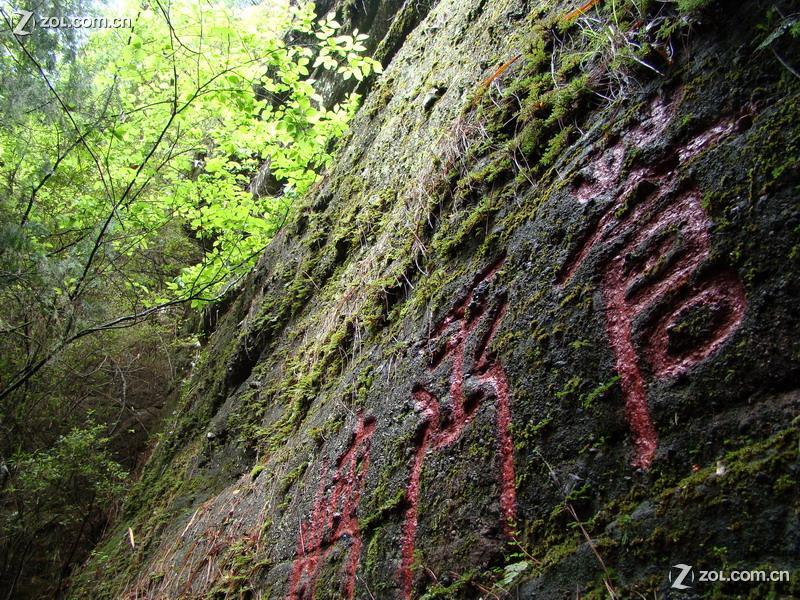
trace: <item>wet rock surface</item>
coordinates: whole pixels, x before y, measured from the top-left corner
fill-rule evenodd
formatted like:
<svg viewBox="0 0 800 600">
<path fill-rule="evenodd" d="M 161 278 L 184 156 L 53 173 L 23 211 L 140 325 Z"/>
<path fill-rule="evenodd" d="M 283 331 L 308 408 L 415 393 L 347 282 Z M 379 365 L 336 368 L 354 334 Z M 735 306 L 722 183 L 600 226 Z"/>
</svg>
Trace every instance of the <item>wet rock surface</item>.
<svg viewBox="0 0 800 600">
<path fill-rule="evenodd" d="M 180 416 L 164 435 L 113 532 L 74 581 L 74 597 L 431 598 L 608 596 L 608 585 L 621 597 L 797 594 L 799 582 L 700 585 L 684 593 L 669 589 L 668 568 L 678 562 L 708 569 L 796 569 L 800 553 L 798 431 L 800 408 L 800 202 L 799 83 L 779 62 L 755 51 L 770 4 L 754 2 L 703 11 L 681 35 L 672 66 L 660 75 L 642 73 L 617 99 L 604 98 L 559 49 L 571 34 L 557 23 L 574 5 L 441 1 L 435 4 L 366 2 L 364 14 L 392 24 L 375 47 L 386 49 L 386 73 L 372 84 L 335 165 L 268 249 L 248 282 L 220 315 L 186 391 Z M 125 544 L 128 526 L 140 541 L 134 550 Z M 359 1 L 339 9 L 359 11 Z"/>
</svg>

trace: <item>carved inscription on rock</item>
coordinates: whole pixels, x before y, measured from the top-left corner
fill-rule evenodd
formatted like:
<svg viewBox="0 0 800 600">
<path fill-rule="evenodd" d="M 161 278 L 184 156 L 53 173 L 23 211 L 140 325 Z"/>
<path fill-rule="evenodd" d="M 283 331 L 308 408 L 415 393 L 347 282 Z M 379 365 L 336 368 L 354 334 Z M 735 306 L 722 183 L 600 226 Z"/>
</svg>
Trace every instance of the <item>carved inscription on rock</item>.
<svg viewBox="0 0 800 600">
<path fill-rule="evenodd" d="M 430 372 L 437 371 L 442 364 L 449 363 L 449 390 L 446 398 L 440 398 L 419 383 L 412 391 L 413 402 L 423 418 L 422 429 L 413 459 L 406 494 L 408 507 L 404 516 L 402 535 L 400 578 L 402 596 L 409 599 L 412 588 L 412 567 L 418 518 L 421 476 L 427 453 L 448 447 L 460 438 L 482 402 L 493 399 L 496 404 L 497 449 L 500 467 L 498 475 L 503 530 L 507 532 L 515 516 L 516 498 L 513 451 L 510 427 L 509 385 L 504 370 L 499 360 L 489 355 L 488 346 L 498 329 L 506 309 L 505 300 L 492 301 L 488 293 L 489 284 L 496 275 L 502 264 L 500 259 L 478 276 L 464 297 L 434 328 L 429 340 L 435 349 L 429 368 Z"/>
<path fill-rule="evenodd" d="M 733 131 L 735 124 L 729 118 L 704 131 L 678 149 L 659 167 L 635 168 L 622 183 L 618 201 L 612 204 L 562 271 L 559 284 L 566 284 L 592 251 L 602 246 L 608 257 L 602 264 L 602 291 L 606 314 L 606 328 L 625 400 L 625 410 L 634 445 L 633 465 L 646 470 L 653 463 L 658 443 L 658 434 L 652 422 L 640 360 L 644 357 L 656 378 L 675 377 L 718 351 L 742 323 L 746 304 L 744 288 L 733 271 L 703 269 L 710 256 L 710 222 L 701 204 L 701 193 L 697 188 L 675 189 L 676 175 L 673 165 L 685 163 Z M 625 150 L 620 141 L 590 163 L 591 177 L 577 186 L 575 193 L 580 203 L 618 187 Z M 651 129 L 662 133 L 675 111 L 658 101 L 651 108 Z M 630 137 L 637 146 L 652 142 L 652 132 L 644 133 L 636 129 Z M 699 315 L 704 325 L 692 335 L 686 332 L 686 322 Z M 634 338 L 634 324 L 638 324 L 637 337 L 644 340 L 638 353 Z"/>
<path fill-rule="evenodd" d="M 347 449 L 338 459 L 329 477 L 322 476 L 315 498 L 311 513 L 307 521 L 301 524 L 297 542 L 296 557 L 292 566 L 287 600 L 309 600 L 313 598 L 320 572 L 332 550 L 338 546 L 344 548 L 345 557 L 342 575 L 341 592 L 345 598 L 352 598 L 355 592 L 356 574 L 362 548 L 362 542 L 356 513 L 359 505 L 369 462 L 370 450 L 370 440 L 375 430 L 375 419 L 364 419 L 360 417 L 352 440 Z M 324 465 L 321 472 L 327 471 Z"/>
</svg>

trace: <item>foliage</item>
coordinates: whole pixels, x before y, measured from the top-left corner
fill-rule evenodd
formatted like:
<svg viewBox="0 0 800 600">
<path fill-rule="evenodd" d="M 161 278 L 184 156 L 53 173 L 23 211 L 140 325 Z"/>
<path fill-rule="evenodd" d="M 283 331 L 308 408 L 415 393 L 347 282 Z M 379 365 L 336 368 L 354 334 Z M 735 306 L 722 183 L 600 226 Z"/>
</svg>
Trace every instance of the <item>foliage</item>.
<svg viewBox="0 0 800 600">
<path fill-rule="evenodd" d="M 41 76 L 31 61 L 16 61 L 15 42 L 4 27 L 0 39 L 4 50 L 0 55 L 0 66 L 3 76 L 3 84 L 0 88 L 0 109 L 6 120 L 24 118 L 25 112 L 32 107 L 51 119 L 58 119 L 60 111 L 58 107 L 49 102 L 46 92 L 41 85 Z M 86 89 L 87 78 L 82 66 L 76 59 L 81 40 L 80 29 L 49 29 L 31 26 L 30 22 L 24 29 L 30 33 L 24 40 L 26 48 L 44 68 L 50 71 L 59 68 L 62 94 L 74 103 L 74 99 L 80 98 Z M 12 3 L 4 3 L 6 7 L 13 6 L 14 12 L 27 11 L 40 16 L 66 15 L 97 16 L 97 7 L 95 3 L 87 0 L 17 0 Z M 10 9 L 6 8 L 2 15 L 9 20 L 17 20 L 10 14 L 6 14 Z"/>
<path fill-rule="evenodd" d="M 580 35 L 562 46 L 572 46 L 569 51 L 564 52 L 563 64 L 578 64 L 583 72 L 591 73 L 598 93 L 608 100 L 619 99 L 637 78 L 637 71 L 643 71 L 650 75 L 664 75 L 673 65 L 678 39 L 695 23 L 690 13 L 697 7 L 688 8 L 676 3 L 654 3 L 649 0 L 611 0 L 591 12 L 582 13 L 578 19 L 564 23 L 564 27 L 577 26 Z"/>
<path fill-rule="evenodd" d="M 782 66 L 796 78 L 800 78 L 800 71 L 786 58 L 793 55 L 791 49 L 787 43 L 787 39 L 796 40 L 800 39 L 800 13 L 792 13 L 785 16 L 777 7 L 773 6 L 767 11 L 766 22 L 756 27 L 760 33 L 765 34 L 763 41 L 755 48 L 757 52 L 769 49 Z M 788 33 L 788 38 L 784 37 Z"/>
<path fill-rule="evenodd" d="M 501 587 L 506 588 L 510 586 L 531 567 L 531 563 L 526 560 L 516 562 L 505 566 L 502 579 L 498 583 Z"/>
<path fill-rule="evenodd" d="M 15 500 L 17 505 L 17 525 L 35 529 L 54 520 L 65 525 L 83 518 L 82 503 L 110 501 L 121 491 L 126 474 L 106 449 L 110 438 L 104 436 L 105 427 L 101 425 L 92 425 L 84 429 L 74 429 L 58 439 L 52 448 L 46 451 L 20 452 L 11 458 L 10 465 L 16 475 L 7 491 Z M 51 503 L 55 497 L 61 500 L 66 497 L 70 502 Z"/>
<path fill-rule="evenodd" d="M 0 193 L 0 376 L 0 461 L 12 467 L 0 500 L 2 594 L 22 594 L 21 576 L 31 597 L 62 583 L 48 576 L 55 568 L 64 577 L 74 561 L 82 558 L 80 545 L 101 534 L 105 512 L 125 477 L 118 463 L 133 468 L 154 423 L 175 394 L 182 364 L 188 364 L 197 340 L 184 341 L 194 318 L 182 305 L 200 307 L 223 296 L 250 270 L 260 252 L 285 222 L 295 202 L 327 167 L 359 101 L 354 93 L 340 104 L 326 106 L 314 77 L 360 81 L 382 69 L 379 63 L 363 55 L 366 36 L 356 31 L 345 35 L 333 15 L 319 18 L 312 3 L 274 0 L 242 8 L 227 0 L 205 3 L 122 0 L 108 17 L 130 19 L 132 27 L 87 30 L 34 28 L 29 36 L 12 35 L 14 20 L 4 9 L 0 40 Z M 16 6 L 40 16 L 96 15 L 97 5 L 78 0 Z M 44 575 L 36 586 L 29 581 L 37 571 Z"/>
<path fill-rule="evenodd" d="M 686 12 L 696 11 L 705 8 L 710 5 L 713 0 L 679 0 L 677 2 L 679 10 Z"/>
<path fill-rule="evenodd" d="M 12 576 L 15 583 L 26 567 L 34 572 L 39 571 L 45 578 L 50 569 L 59 575 L 59 584 L 81 541 L 102 524 L 103 518 L 96 508 L 106 505 L 122 491 L 126 474 L 111 455 L 107 447 L 110 438 L 104 437 L 105 426 L 90 424 L 87 428 L 73 430 L 59 438 L 51 449 L 16 453 L 9 462 L 12 478 L 0 497 L 0 529 L 3 533 L 3 543 L 0 551 L 5 573 L 9 575 L 3 586 L 9 594 L 13 593 Z M 35 552 L 42 540 L 65 539 L 66 544 L 59 544 L 64 554 L 55 553 L 51 558 L 45 553 Z"/>
<path fill-rule="evenodd" d="M 50 104 L 61 110 L 53 117 L 32 107 L 0 126 L 0 180 L 6 189 L 0 212 L 2 246 L 0 290 L 21 314 L 32 303 L 50 315 L 41 331 L 24 332 L 37 340 L 37 352 L 23 352 L 15 374 L 0 395 L 6 396 L 75 339 L 99 329 L 129 325 L 169 304 L 192 301 L 196 306 L 214 299 L 238 281 L 285 220 L 295 197 L 304 193 L 331 159 L 334 142 L 344 132 L 358 100 L 353 94 L 344 104 L 325 108 L 309 75 L 315 55 L 319 68 L 359 79 L 381 68 L 377 62 L 362 56 L 364 34 L 336 35 L 339 25 L 331 16 L 315 22 L 313 5 L 272 4 L 236 11 L 221 4 L 198 5 L 185 1 L 165 6 L 159 3 L 138 7 L 131 30 L 109 29 L 92 32 L 75 59 L 81 71 L 95 73 L 78 98 L 71 96 L 65 56 L 50 70 L 16 38 L 3 40 L 15 64 L 34 65 Z M 271 194 L 250 193 L 247 183 L 262 161 L 276 185 Z M 282 33 L 290 30 L 306 42 L 286 43 Z M 40 325 L 28 316 L 20 321 Z"/>
</svg>

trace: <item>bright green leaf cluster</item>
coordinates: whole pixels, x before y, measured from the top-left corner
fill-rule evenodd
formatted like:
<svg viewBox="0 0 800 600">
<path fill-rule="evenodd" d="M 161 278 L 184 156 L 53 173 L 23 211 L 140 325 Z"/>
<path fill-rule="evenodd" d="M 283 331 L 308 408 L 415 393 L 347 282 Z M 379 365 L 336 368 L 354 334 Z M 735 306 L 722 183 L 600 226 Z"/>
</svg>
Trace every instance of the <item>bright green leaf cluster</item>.
<svg viewBox="0 0 800 600">
<path fill-rule="evenodd" d="M 46 257 L 64 273 L 54 293 L 58 298 L 75 294 L 112 273 L 124 274 L 122 286 L 142 305 L 187 298 L 198 306 L 218 295 L 249 270 L 261 250 L 285 222 L 297 197 L 304 193 L 331 161 L 335 141 L 345 132 L 359 101 L 354 93 L 335 106 L 325 107 L 311 75 L 314 69 L 331 70 L 337 77 L 361 79 L 382 69 L 379 62 L 363 56 L 365 35 L 357 31 L 345 36 L 332 15 L 317 21 L 313 4 L 273 0 L 236 10 L 226 3 L 195 3 L 188 0 L 140 5 L 130 0 L 121 10 L 134 19 L 132 30 L 93 30 L 76 59 L 81 72 L 94 73 L 79 97 L 66 99 L 64 113 L 53 122 L 34 112 L 22 121 L 0 131 L 0 175 L 13 179 L 19 190 L 16 212 L 24 212 L 29 191 L 37 190 L 25 219 L 13 214 L 8 220 L 25 225 L 26 257 Z M 164 256 L 164 250 L 184 230 L 199 252 L 181 250 L 174 256 Z M 150 277 L 153 257 L 166 261 L 177 278 Z M 261 168 L 273 184 L 268 191 L 248 189 L 251 179 Z M 55 69 L 50 84 L 65 95 L 66 83 Z"/>
</svg>

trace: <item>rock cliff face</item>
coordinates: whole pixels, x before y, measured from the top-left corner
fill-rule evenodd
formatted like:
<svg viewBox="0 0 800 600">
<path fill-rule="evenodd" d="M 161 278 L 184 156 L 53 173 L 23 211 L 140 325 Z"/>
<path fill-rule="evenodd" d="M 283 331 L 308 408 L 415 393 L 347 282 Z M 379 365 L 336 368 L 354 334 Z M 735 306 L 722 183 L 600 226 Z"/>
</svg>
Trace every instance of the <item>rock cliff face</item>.
<svg viewBox="0 0 800 600">
<path fill-rule="evenodd" d="M 800 594 L 799 440 L 800 298 L 800 80 L 790 71 L 799 46 L 781 20 L 793 3 L 597 3 L 581 21 L 563 24 L 574 4 L 515 1 L 357 2 L 338 7 L 374 15 L 387 71 L 373 84 L 333 167 L 267 251 L 247 284 L 224 310 L 177 408 L 112 532 L 75 580 L 74 597 L 452 598 L 662 597 Z M 789 569 L 793 582 L 696 582 L 683 592 L 670 588 L 670 566 L 680 563 L 699 569 Z"/>
</svg>

